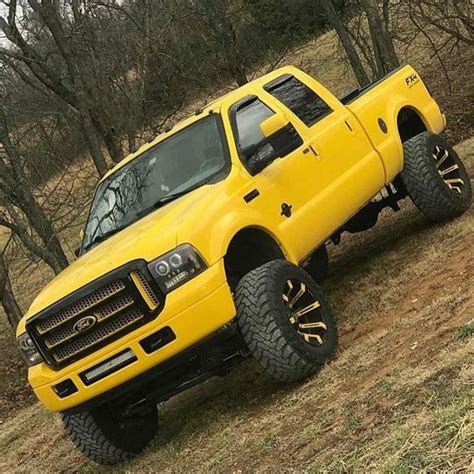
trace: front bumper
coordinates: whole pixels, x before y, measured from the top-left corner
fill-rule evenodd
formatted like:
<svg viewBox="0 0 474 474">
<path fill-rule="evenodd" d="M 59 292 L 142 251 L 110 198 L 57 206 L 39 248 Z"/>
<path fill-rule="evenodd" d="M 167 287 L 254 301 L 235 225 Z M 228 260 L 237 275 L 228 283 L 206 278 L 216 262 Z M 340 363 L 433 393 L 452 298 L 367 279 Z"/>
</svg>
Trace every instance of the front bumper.
<svg viewBox="0 0 474 474">
<path fill-rule="evenodd" d="M 108 345 L 59 371 L 53 370 L 44 363 L 31 367 L 28 374 L 29 381 L 37 397 L 51 411 L 63 411 L 84 403 L 117 387 L 159 364 L 177 355 L 219 329 L 235 317 L 235 309 L 231 293 L 226 281 L 223 261 L 222 260 L 167 296 L 165 307 L 156 319 Z M 123 368 L 90 385 L 85 385 L 79 374 L 120 352 L 130 348 L 134 353 L 137 360 Z M 142 348 L 140 341 L 164 327 L 170 327 L 176 336 L 174 340 L 156 351 L 148 354 Z M 77 388 L 76 392 L 62 398 L 54 391 L 54 386 L 70 378 Z"/>
</svg>

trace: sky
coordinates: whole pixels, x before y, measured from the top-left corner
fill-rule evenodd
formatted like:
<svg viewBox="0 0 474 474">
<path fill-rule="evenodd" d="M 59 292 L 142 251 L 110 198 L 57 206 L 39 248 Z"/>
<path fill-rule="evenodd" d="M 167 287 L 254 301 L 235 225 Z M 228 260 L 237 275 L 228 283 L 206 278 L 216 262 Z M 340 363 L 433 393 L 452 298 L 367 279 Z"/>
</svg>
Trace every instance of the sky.
<svg viewBox="0 0 474 474">
<path fill-rule="evenodd" d="M 7 10 L 7 9 L 3 3 L 0 3 L 0 16 L 4 16 L 6 14 Z M 0 46 L 5 46 L 6 42 L 4 38 L 2 33 L 0 33 Z"/>
<path fill-rule="evenodd" d="M 4 4 L 0 2 L 0 16 L 5 16 L 7 13 L 7 8 Z M 4 37 L 3 33 L 0 32 L 0 46 L 6 47 L 5 46 L 7 45 L 7 41 Z"/>
</svg>

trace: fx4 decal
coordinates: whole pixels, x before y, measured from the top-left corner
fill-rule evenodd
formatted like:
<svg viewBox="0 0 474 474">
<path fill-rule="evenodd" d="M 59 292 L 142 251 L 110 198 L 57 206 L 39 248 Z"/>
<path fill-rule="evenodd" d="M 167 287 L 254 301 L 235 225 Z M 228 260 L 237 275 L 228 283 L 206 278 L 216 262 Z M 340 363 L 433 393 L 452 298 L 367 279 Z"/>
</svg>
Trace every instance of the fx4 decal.
<svg viewBox="0 0 474 474">
<path fill-rule="evenodd" d="M 404 79 L 408 87 L 411 87 L 419 81 L 418 75 L 414 73 Z"/>
</svg>

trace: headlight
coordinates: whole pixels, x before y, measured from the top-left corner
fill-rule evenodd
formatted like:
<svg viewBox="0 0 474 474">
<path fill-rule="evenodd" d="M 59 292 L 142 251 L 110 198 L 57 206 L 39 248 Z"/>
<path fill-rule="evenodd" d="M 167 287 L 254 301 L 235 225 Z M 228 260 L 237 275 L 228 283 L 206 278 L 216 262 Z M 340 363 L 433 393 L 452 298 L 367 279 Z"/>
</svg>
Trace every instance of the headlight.
<svg viewBox="0 0 474 474">
<path fill-rule="evenodd" d="M 21 354 L 23 358 L 28 366 L 32 366 L 40 363 L 43 361 L 42 357 L 38 351 L 33 341 L 26 331 L 17 338 L 17 343 Z"/>
<path fill-rule="evenodd" d="M 169 292 L 185 283 L 206 269 L 207 265 L 197 251 L 189 244 L 182 244 L 172 251 L 156 259 L 148 264 L 148 268 L 160 286 L 165 292 Z"/>
</svg>

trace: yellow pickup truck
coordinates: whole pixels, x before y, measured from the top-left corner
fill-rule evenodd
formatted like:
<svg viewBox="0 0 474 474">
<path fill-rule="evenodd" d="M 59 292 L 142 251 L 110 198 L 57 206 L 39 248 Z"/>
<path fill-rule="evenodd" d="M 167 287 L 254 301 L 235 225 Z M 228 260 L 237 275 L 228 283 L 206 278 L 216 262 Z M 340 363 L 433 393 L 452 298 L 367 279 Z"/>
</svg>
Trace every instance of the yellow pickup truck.
<svg viewBox="0 0 474 474">
<path fill-rule="evenodd" d="M 29 369 L 29 381 L 36 395 L 48 409 L 60 413 L 67 433 L 82 452 L 97 463 L 114 464 L 139 454 L 157 431 L 157 404 L 209 377 L 224 374 L 246 357 L 253 357 L 271 377 L 282 382 L 294 382 L 312 375 L 336 352 L 337 332 L 331 309 L 318 282 L 328 270 L 327 242 L 338 243 L 342 233 L 363 231 L 374 226 L 380 211 L 387 206 L 398 211 L 398 202 L 408 195 L 423 214 L 434 222 L 453 218 L 469 208 L 472 193 L 469 177 L 455 150 L 439 135 L 445 127 L 445 117 L 416 71 L 406 65 L 367 87 L 354 90 L 339 99 L 309 75 L 291 66 L 276 70 L 220 98 L 132 153 L 103 178 L 96 189 L 83 235 L 79 258 L 57 277 L 37 297 L 18 327 L 17 342 Z"/>
</svg>

